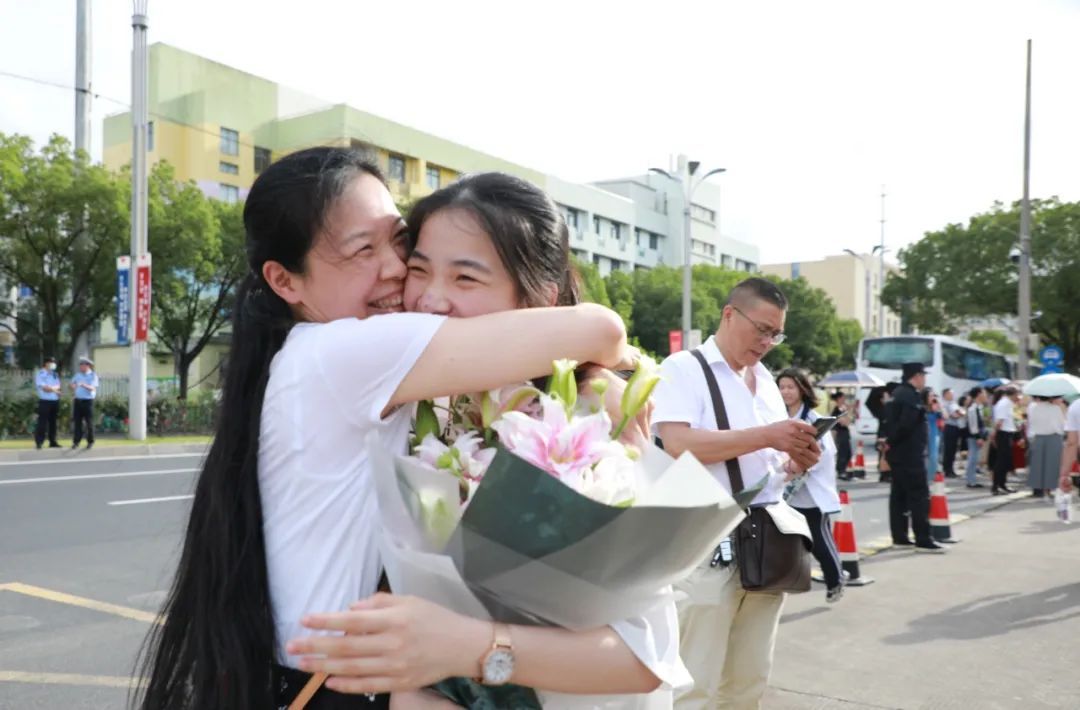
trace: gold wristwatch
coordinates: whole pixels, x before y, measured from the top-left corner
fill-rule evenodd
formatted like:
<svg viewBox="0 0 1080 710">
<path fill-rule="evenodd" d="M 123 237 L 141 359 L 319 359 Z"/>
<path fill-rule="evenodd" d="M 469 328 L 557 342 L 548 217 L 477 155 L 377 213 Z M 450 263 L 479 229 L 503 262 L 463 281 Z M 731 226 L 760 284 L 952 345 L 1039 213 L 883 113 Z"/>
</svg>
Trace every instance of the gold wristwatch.
<svg viewBox="0 0 1080 710">
<path fill-rule="evenodd" d="M 480 676 L 477 680 L 485 685 L 496 686 L 503 685 L 509 682 L 513 674 L 515 662 L 511 633 L 508 625 L 496 622 L 493 626 L 493 639 L 491 648 L 480 661 Z"/>
</svg>

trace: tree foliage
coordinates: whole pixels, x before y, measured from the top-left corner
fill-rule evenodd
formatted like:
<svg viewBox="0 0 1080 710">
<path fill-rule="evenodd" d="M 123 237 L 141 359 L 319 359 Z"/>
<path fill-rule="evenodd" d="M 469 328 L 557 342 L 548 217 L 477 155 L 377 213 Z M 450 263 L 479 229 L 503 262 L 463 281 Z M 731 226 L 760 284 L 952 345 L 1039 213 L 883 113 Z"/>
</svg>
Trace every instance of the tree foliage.
<svg viewBox="0 0 1080 710">
<path fill-rule="evenodd" d="M 587 300 L 603 303 L 602 298 L 624 318 L 631 338 L 647 351 L 663 355 L 669 354 L 669 331 L 681 329 L 682 299 L 682 269 L 666 267 L 629 272 L 615 271 L 600 281 L 592 265 L 580 267 L 586 284 Z M 812 287 L 803 279 L 775 280 L 791 301 L 786 322 L 787 339 L 770 353 L 765 363 L 774 369 L 794 365 L 822 374 L 831 370 L 853 367 L 857 346 L 863 331 L 856 320 L 838 320 L 833 303 L 823 291 Z M 744 272 L 706 265 L 693 266 L 691 292 L 691 327 L 702 330 L 703 337 L 710 337 L 719 326 L 724 304 L 731 289 L 748 275 Z"/>
<path fill-rule="evenodd" d="M 22 286 L 29 291 L 31 302 L 20 307 L 0 299 L 0 318 L 14 316 L 20 340 L 34 341 L 40 352 L 33 354 L 21 349 L 24 368 L 35 364 L 25 359 L 39 360 L 40 355 L 56 355 L 65 366 L 72 361 L 76 344 L 113 306 L 115 293 L 115 261 L 127 242 L 129 232 L 124 182 L 101 166 L 91 164 L 85 152 L 74 152 L 67 139 L 55 135 L 38 152 L 28 137 L 0 135 L 0 279 L 7 287 Z"/>
<path fill-rule="evenodd" d="M 997 202 L 989 211 L 973 216 L 966 225 L 951 224 L 929 234 L 899 253 L 903 274 L 889 274 L 883 293 L 884 303 L 901 314 L 906 331 L 954 333 L 966 318 L 1018 314 L 1018 271 L 1008 254 L 1017 243 L 1019 230 L 1019 204 L 1007 207 Z M 1031 254 L 1033 311 L 1043 314 L 1032 321 L 1032 331 L 1040 335 L 1044 342 L 1057 344 L 1064 350 L 1066 367 L 1072 372 L 1080 368 L 1080 293 L 1080 203 L 1066 203 L 1054 198 L 1032 202 Z"/>
<path fill-rule="evenodd" d="M 189 367 L 212 340 L 227 326 L 236 287 L 245 269 L 242 206 L 209 199 L 193 182 L 179 183 L 171 166 L 163 162 L 156 165 L 150 176 L 149 196 L 148 242 L 153 258 L 153 294 L 152 327 L 159 344 L 172 354 L 179 381 L 179 398 L 187 398 Z"/>
</svg>

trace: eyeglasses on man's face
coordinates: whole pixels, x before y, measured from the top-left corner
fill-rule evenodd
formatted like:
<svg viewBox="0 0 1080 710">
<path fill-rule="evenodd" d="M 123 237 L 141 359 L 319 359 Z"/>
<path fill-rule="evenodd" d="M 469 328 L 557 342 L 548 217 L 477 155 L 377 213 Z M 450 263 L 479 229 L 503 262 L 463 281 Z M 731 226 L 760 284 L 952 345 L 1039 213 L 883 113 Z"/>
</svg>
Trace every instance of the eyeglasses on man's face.
<svg viewBox="0 0 1080 710">
<path fill-rule="evenodd" d="M 768 325 L 751 318 L 736 306 L 732 305 L 733 309 L 754 326 L 758 333 L 760 339 L 769 343 L 773 346 L 778 345 L 785 340 L 786 334 L 781 330 L 775 330 Z"/>
</svg>

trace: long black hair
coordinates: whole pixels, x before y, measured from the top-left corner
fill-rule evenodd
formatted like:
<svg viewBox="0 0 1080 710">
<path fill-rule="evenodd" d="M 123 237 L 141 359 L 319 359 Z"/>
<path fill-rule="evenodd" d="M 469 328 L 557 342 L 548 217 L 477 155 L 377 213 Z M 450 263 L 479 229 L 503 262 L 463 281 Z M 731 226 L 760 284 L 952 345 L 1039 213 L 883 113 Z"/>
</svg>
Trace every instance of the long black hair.
<svg viewBox="0 0 1080 710">
<path fill-rule="evenodd" d="M 468 175 L 420 200 L 411 209 L 408 217 L 410 249 L 415 248 L 423 224 L 436 213 L 445 209 L 461 209 L 471 214 L 490 237 L 501 260 L 515 284 L 517 295 L 521 305 L 528 307 L 547 306 L 545 286 L 555 284 L 558 289 L 557 306 L 575 305 L 581 300 L 578 274 L 570 261 L 569 235 L 566 223 L 559 209 L 545 192 L 529 182 L 504 173 L 488 172 Z"/>
<path fill-rule="evenodd" d="M 787 378 L 793 381 L 799 391 L 803 412 L 814 409 L 819 405 L 819 399 L 813 387 L 805 370 L 797 368 L 788 368 L 776 376 L 775 382 L 778 386 L 781 379 Z"/>
<path fill-rule="evenodd" d="M 249 271 L 236 296 L 231 341 L 214 439 L 197 483 L 179 567 L 163 611 L 164 623 L 152 630 L 143 649 L 141 669 L 148 683 L 135 702 L 146 710 L 233 710 L 274 707 L 270 668 L 275 661 L 275 633 L 266 562 L 258 471 L 258 458 L 261 412 L 272 359 L 283 345 L 295 318 L 288 304 L 270 289 L 262 274 L 264 263 L 275 260 L 292 273 L 304 273 L 306 258 L 333 205 L 353 179 L 365 173 L 383 180 L 377 165 L 363 154 L 349 149 L 322 147 L 304 150 L 285 156 L 265 170 L 252 185 L 243 213 Z"/>
</svg>

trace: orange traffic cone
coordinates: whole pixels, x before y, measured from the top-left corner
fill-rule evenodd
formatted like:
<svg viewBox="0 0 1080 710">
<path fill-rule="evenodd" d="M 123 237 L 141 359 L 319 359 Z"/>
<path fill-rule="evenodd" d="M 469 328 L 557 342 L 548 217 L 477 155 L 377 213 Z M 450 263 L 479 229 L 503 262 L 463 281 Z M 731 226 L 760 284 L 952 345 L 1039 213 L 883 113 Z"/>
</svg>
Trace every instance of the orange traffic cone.
<svg viewBox="0 0 1080 710">
<path fill-rule="evenodd" d="M 863 453 L 863 448 L 861 444 L 856 444 L 857 449 L 854 458 L 848 462 L 847 473 L 851 478 L 865 478 L 866 474 L 865 469 L 865 461 Z"/>
<path fill-rule="evenodd" d="M 874 579 L 860 575 L 859 564 L 859 556 L 856 541 L 852 510 L 849 495 L 845 489 L 839 492 L 841 508 L 839 517 L 834 524 L 833 535 L 841 562 L 842 569 L 849 575 L 846 583 L 850 586 L 862 586 L 873 583 Z"/>
<path fill-rule="evenodd" d="M 946 488 L 943 474 L 939 472 L 935 474 L 934 482 L 931 487 L 931 493 L 929 515 L 929 520 L 932 536 L 935 541 L 945 543 L 954 543 L 958 541 L 952 538 L 951 533 L 950 518 L 946 495 Z"/>
</svg>

